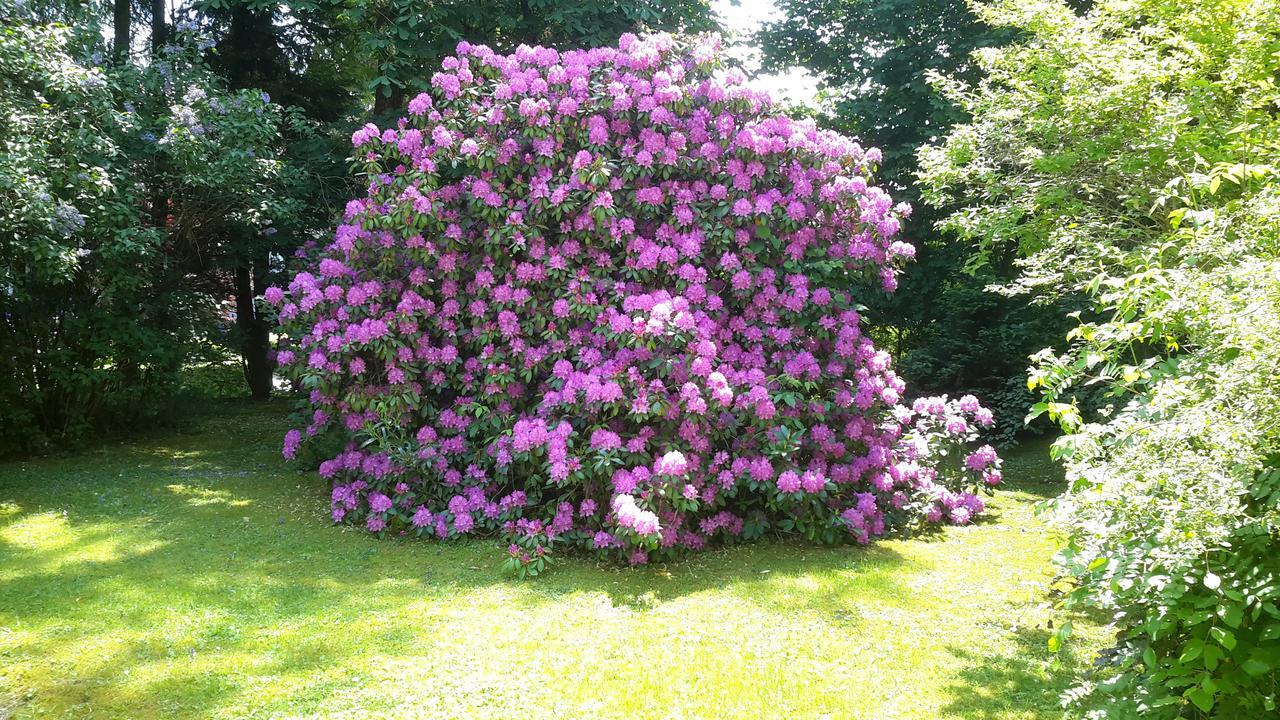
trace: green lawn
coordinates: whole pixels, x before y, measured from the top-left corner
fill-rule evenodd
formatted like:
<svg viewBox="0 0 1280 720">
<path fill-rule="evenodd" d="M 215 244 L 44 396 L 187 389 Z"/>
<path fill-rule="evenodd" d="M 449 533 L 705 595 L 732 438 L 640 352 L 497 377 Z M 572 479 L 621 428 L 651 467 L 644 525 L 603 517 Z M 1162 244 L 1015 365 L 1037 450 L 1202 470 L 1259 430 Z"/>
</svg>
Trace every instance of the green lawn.
<svg viewBox="0 0 1280 720">
<path fill-rule="evenodd" d="M 1101 630 L 1085 623 L 1072 653 L 1055 661 L 1044 651 L 1050 614 L 1044 595 L 1053 540 L 1033 514 L 1033 504 L 1058 488 L 1041 446 L 1012 453 L 991 520 L 924 538 L 833 550 L 777 541 L 712 552 L 678 565 L 629 570 L 564 559 L 549 575 L 526 582 L 500 575 L 501 552 L 491 540 L 457 544 L 381 540 L 328 524 L 323 481 L 285 466 L 278 453 L 283 409 L 231 407 L 215 412 L 196 432 L 176 433 L 65 457 L 0 464 L 0 718 L 407 718 L 866 718 L 1055 718 L 1059 694 L 1093 654 Z"/>
</svg>

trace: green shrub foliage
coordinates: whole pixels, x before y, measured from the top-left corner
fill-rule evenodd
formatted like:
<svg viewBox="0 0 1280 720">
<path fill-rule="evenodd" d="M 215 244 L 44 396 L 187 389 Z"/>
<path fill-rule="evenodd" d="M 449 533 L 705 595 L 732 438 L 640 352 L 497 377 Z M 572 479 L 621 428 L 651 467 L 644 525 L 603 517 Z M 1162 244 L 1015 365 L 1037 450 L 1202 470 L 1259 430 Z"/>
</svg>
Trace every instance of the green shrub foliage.
<svg viewBox="0 0 1280 720">
<path fill-rule="evenodd" d="M 67 51 L 69 32 L 63 28 L 18 23 L 0 31 L 0 153 L 0 450 L 40 449 L 59 438 L 83 433 L 93 424 L 122 422 L 152 410 L 150 399 L 163 394 L 183 356 L 176 338 L 185 321 L 186 300 L 152 286 L 148 277 L 164 272 L 165 260 L 158 251 L 162 235 L 142 222 L 142 201 L 129 175 L 121 139 L 130 132 L 128 113 L 118 107 L 106 75 L 74 60 Z"/>
<path fill-rule="evenodd" d="M 124 63 L 105 67 L 91 50 L 102 43 L 94 32 L 7 15 L 0 36 L 0 212 L 0 453 L 41 451 L 104 431 L 164 418 L 180 385 L 179 371 L 198 348 L 206 347 L 219 285 L 203 283 L 233 232 L 256 232 L 289 213 L 293 201 L 274 198 L 281 164 L 272 154 L 283 121 L 280 108 L 258 91 L 226 91 L 200 59 L 199 37 L 184 27 L 146 68 Z"/>
<path fill-rule="evenodd" d="M 962 204 L 947 224 L 991 248 L 1016 247 L 1025 258 L 1021 286 L 1046 299 L 1084 290 L 1097 302 L 1070 334 L 1066 353 L 1042 352 L 1028 382 L 1045 395 L 1031 415 L 1048 414 L 1068 432 L 1054 447 L 1068 469 L 1071 490 L 1055 507 L 1069 540 L 1059 559 L 1074 584 L 1067 605 L 1112 611 L 1118 640 L 1101 671 L 1070 694 L 1071 705 L 1091 717 L 1274 717 L 1280 676 L 1280 559 L 1276 526 L 1280 516 L 1280 374 L 1280 259 L 1277 252 L 1280 223 L 1280 106 L 1276 70 L 1280 62 L 1280 5 L 1236 0 L 1108 0 L 1081 17 L 1060 1 L 1014 0 L 985 8 L 987 18 L 1027 32 L 1024 43 L 980 55 L 988 77 L 974 86 L 941 80 L 942 89 L 976 118 L 922 153 L 924 179 L 934 201 Z M 1081 412 L 1077 393 L 1105 387 L 1109 403 L 1098 412 Z"/>
</svg>

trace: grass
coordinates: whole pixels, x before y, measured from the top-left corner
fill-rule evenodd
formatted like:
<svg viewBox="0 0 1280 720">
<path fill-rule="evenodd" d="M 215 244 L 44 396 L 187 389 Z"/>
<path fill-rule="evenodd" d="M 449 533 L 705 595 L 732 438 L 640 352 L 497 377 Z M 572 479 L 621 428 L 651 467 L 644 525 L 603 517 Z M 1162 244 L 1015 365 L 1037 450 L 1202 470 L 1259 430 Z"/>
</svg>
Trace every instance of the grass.
<svg viewBox="0 0 1280 720">
<path fill-rule="evenodd" d="M 380 540 L 326 523 L 326 492 L 319 478 L 284 467 L 278 453 L 283 410 L 229 406 L 190 431 L 68 456 L 0 465 L 0 718 L 634 718 L 1027 719 L 1059 716 L 1057 697 L 1100 644 L 1098 626 L 1077 622 L 1077 643 L 1056 660 L 1044 651 L 1051 614 L 1044 598 L 1053 540 L 1033 514 L 1033 504 L 1059 487 L 1039 445 L 1010 456 L 1006 474 L 1013 489 L 998 496 L 991 521 L 922 538 L 832 550 L 776 541 L 717 551 L 674 566 L 622 569 L 564 559 L 550 575 L 523 583 L 500 575 L 501 552 L 490 540 L 455 544 Z"/>
</svg>

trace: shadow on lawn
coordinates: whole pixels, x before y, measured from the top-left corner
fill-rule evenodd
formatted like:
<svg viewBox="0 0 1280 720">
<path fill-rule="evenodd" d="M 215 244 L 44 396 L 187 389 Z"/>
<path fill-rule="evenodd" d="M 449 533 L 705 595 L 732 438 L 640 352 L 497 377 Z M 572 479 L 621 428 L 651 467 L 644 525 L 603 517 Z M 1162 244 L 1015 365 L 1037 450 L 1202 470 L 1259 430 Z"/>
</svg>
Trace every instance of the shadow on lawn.
<svg viewBox="0 0 1280 720">
<path fill-rule="evenodd" d="M 950 713 L 967 720 L 1003 720 L 1007 718 L 1060 718 L 1063 712 L 1059 697 L 1088 671 L 1087 658 L 1077 651 L 1076 643 L 1068 643 L 1055 655 L 1046 650 L 1051 631 L 1042 627 L 1018 629 L 1012 633 L 1011 641 L 1016 647 L 1016 652 L 998 654 L 976 653 L 964 648 L 951 648 L 952 654 L 966 662 L 959 675 L 961 682 L 945 688 L 950 698 L 945 708 Z"/>
<path fill-rule="evenodd" d="M 1050 436 L 1041 436 L 1028 438 L 1015 447 L 1001 450 L 1001 455 L 1004 461 L 1002 470 L 1007 482 L 1000 487 L 1006 491 L 1010 490 L 1023 492 L 1043 500 L 1055 497 L 1063 492 L 1066 488 L 1064 469 L 1057 461 L 1053 460 L 1050 453 L 1054 438 Z"/>
<path fill-rule="evenodd" d="M 825 548 L 786 542 L 758 543 L 712 551 L 672 566 L 630 570 L 563 558 L 551 575 L 523 585 L 500 575 L 501 552 L 492 540 L 455 543 L 380 540 L 358 531 L 327 524 L 325 491 L 313 476 L 286 469 L 277 454 L 283 423 L 277 410 L 256 408 L 211 416 L 200 435 L 183 434 L 59 458 L 0 465 L 0 624 L 18 630 L 9 639 L 0 633 L 0 650 L 6 658 L 46 658 L 50 671 L 24 680 L 37 697 L 53 697 L 65 713 L 86 717 L 160 702 L 160 715 L 228 705 L 246 691 L 226 674 L 295 678 L 303 685 L 364 649 L 314 635 L 316 621 L 330 624 L 334 635 L 357 633 L 389 648 L 413 649 L 412 623 L 367 626 L 366 619 L 473 602 L 473 591 L 496 587 L 501 601 L 532 611 L 583 593 L 602 593 L 613 607 L 641 611 L 690 595 L 732 586 L 736 595 L 781 614 L 804 609 L 835 629 L 848 629 L 860 623 L 859 604 L 869 598 L 909 598 L 913 591 L 900 583 L 913 561 L 887 546 Z M 987 718 L 982 710 L 1031 695 L 1052 698 L 1061 684 L 1019 660 L 964 656 L 965 688 L 956 688 L 952 711 L 962 717 Z"/>
<path fill-rule="evenodd" d="M 415 638 L 410 621 L 365 627 L 365 618 L 393 615 L 410 607 L 434 608 L 470 602 L 476 590 L 514 583 L 497 572 L 501 552 L 491 541 L 439 546 L 435 543 L 380 541 L 361 533 L 324 526 L 321 518 L 261 524 L 265 503 L 233 495 L 231 502 L 164 504 L 131 501 L 106 514 L 95 506 L 81 516 L 72 504 L 65 520 L 80 555 L 67 556 L 68 544 L 33 548 L 3 539 L 0 555 L 0 626 L 56 628 L 19 638 L 2 653 L 8 658 L 41 658 L 50 669 L 26 684 L 36 702 L 48 701 L 63 714 L 85 718 L 126 716 L 138 708 L 160 705 L 158 715 L 182 717 L 236 707 L 246 691 L 246 675 L 301 685 L 305 692 L 322 692 L 314 679 L 368 650 L 309 632 L 317 620 L 330 624 L 334 637 L 359 633 L 377 646 L 420 653 L 422 638 Z M 769 544 L 722 550 L 672 568 L 622 569 L 596 566 L 581 560 L 563 561 L 552 575 L 501 592 L 504 601 L 533 614 L 578 593 L 603 593 L 611 606 L 641 612 L 691 594 L 733 585 L 752 602 L 784 612 L 800 607 L 822 608 L 832 622 L 854 624 L 857 617 L 835 590 L 790 592 L 786 583 L 822 568 L 891 576 L 902 558 L 884 548 L 849 552 Z M 168 478 L 156 477 L 133 488 L 142 497 L 163 497 Z M 24 520 L 29 514 L 13 518 L 7 529 Z M 99 525 L 88 517 L 113 519 Z"/>
<path fill-rule="evenodd" d="M 204 578 L 235 570 L 298 575 L 285 595 L 331 592 L 347 584 L 389 583 L 414 585 L 415 598 L 425 589 L 485 586 L 510 582 L 497 571 L 504 555 L 490 538 L 448 543 L 393 538 L 380 540 L 354 528 L 331 526 L 326 515 L 327 496 L 314 474 L 286 469 L 277 452 L 282 419 L 257 409 L 231 411 L 207 420 L 202 434 L 169 436 L 165 445 L 142 443 L 0 466 L 0 511 L 0 547 L 22 570 L 0 582 L 0 598 L 14 593 L 8 586 L 23 582 L 53 586 L 74 581 L 80 596 L 92 596 L 94 586 L 133 576 L 161 579 L 172 589 L 201 588 Z M 632 569 L 594 563 L 585 557 L 560 558 L 555 572 L 530 584 L 540 596 L 557 596 L 585 590 L 604 590 L 615 604 L 642 606 L 725 585 L 826 570 L 891 571 L 904 560 L 884 546 L 824 548 L 797 542 L 772 541 L 716 549 L 674 564 Z M 67 532 L 66 539 L 27 547 L 12 542 L 4 531 L 36 516 L 59 518 L 45 531 Z M 63 613 L 75 598 L 62 596 L 23 611 L 28 617 Z M 79 560 L 67 559 L 67 544 L 101 550 Z M 413 564 L 393 560 L 405 555 L 415 556 Z M 176 562 L 183 572 L 166 575 Z"/>
</svg>

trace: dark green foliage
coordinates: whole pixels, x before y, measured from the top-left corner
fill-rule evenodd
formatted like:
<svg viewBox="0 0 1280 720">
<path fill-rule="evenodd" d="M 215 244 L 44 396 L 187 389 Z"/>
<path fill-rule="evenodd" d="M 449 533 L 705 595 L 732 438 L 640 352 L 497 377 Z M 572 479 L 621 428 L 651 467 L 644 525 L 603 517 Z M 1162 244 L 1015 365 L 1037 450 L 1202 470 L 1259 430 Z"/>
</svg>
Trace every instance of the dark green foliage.
<svg viewBox="0 0 1280 720">
<path fill-rule="evenodd" d="M 715 25 L 708 1 L 700 0 L 496 0 L 492 2 L 420 2 L 416 0 L 371 0 L 367 2 L 335 4 L 332 0 L 308 0 L 300 6 L 291 3 L 289 8 L 338 8 L 338 21 L 350 30 L 343 40 L 360 60 L 366 72 L 366 80 L 375 97 L 375 115 L 399 112 L 408 95 L 427 89 L 431 79 L 427 68 L 433 68 L 463 40 L 509 50 L 520 44 L 540 44 L 555 47 L 587 47 L 612 45 L 622 33 L 647 30 L 698 31 L 713 29 Z"/>
<path fill-rule="evenodd" d="M 0 162 L 0 367 L 0 452 L 41 451 L 60 444 L 161 420 L 173 412 L 182 365 L 209 354 L 218 336 L 216 307 L 228 294 L 225 282 L 249 248 L 260 257 L 282 256 L 298 243 L 277 229 L 291 229 L 301 203 L 284 188 L 294 187 L 298 169 L 281 160 L 284 132 L 300 123 L 256 91 L 229 92 L 200 60 L 189 32 L 179 29 L 149 64 L 94 65 L 103 40 L 88 24 L 74 29 L 17 15 L 0 40 L 0 136 L 5 140 Z"/>
<path fill-rule="evenodd" d="M 920 261 L 929 264 L 898 292 L 914 296 L 913 301 L 882 309 L 886 321 L 901 323 L 892 328 L 907 349 L 896 361 L 897 370 L 911 380 L 913 392 L 935 394 L 963 390 L 976 393 L 995 414 L 997 422 L 993 436 L 1002 444 L 1010 444 L 1025 431 L 1039 434 L 1050 426 L 1046 419 L 1027 425 L 1024 419 L 1036 397 L 1026 386 L 1026 372 L 1029 356 L 1062 337 L 1072 327 L 1061 304 L 1031 305 L 1023 298 L 1010 298 L 987 290 L 985 286 L 1005 280 L 985 271 L 969 275 L 959 272 L 964 247 L 960 243 L 926 249 Z"/>
<path fill-rule="evenodd" d="M 170 282 L 172 263 L 162 250 L 163 234 L 146 226 L 130 162 L 120 141 L 129 122 L 118 109 L 107 77 L 76 63 L 66 52 L 72 37 L 66 28 L 15 22 L 0 33 L 0 185 L 0 454 L 44 450 L 95 430 L 156 417 L 163 409 L 196 328 L 210 316 L 207 302 Z"/>
<path fill-rule="evenodd" d="M 912 191 L 916 147 L 939 136 L 963 116 L 960 110 L 933 91 L 927 80 L 932 72 L 973 79 L 977 70 L 969 57 L 975 49 L 1005 43 L 1013 33 L 982 24 L 964 0 L 782 0 L 778 4 L 786 17 L 766 28 L 758 38 L 767 61 L 776 66 L 801 65 L 817 75 L 829 102 L 833 125 L 852 135 L 870 139 L 885 155 L 880 177 L 899 196 L 914 200 L 919 195 Z"/>
<path fill-rule="evenodd" d="M 978 49 L 1008 43 L 1017 33 L 983 23 L 964 0 L 784 0 L 780 4 L 786 16 L 760 33 L 759 40 L 767 62 L 773 66 L 802 65 L 819 77 L 827 104 L 825 123 L 875 144 L 884 153 L 880 176 L 896 195 L 914 203 L 916 213 L 904 224 L 904 237 L 917 246 L 919 255 L 901 277 L 899 293 L 869 300 L 869 319 L 879 327 L 878 334 L 894 347 L 898 369 L 912 387 L 928 393 L 978 394 L 998 416 L 998 439 L 1008 444 L 1021 429 L 1032 396 L 1025 392 L 1025 370 L 1029 355 L 1060 340 L 1067 327 L 1061 306 L 1029 306 L 1025 298 L 1002 297 L 986 291 L 987 286 L 1005 284 L 1018 275 L 1011 255 L 980 264 L 973 262 L 972 243 L 941 232 L 933 227 L 946 210 L 921 203 L 914 181 L 917 170 L 916 148 L 941 136 L 965 116 L 960 107 L 939 95 L 928 82 L 933 73 L 975 80 L 979 73 L 971 55 Z"/>
</svg>

